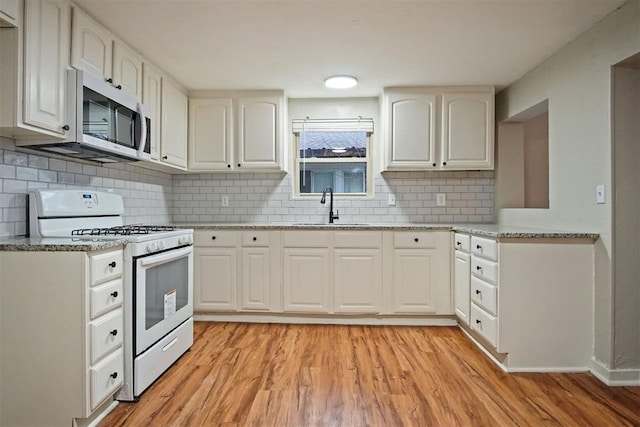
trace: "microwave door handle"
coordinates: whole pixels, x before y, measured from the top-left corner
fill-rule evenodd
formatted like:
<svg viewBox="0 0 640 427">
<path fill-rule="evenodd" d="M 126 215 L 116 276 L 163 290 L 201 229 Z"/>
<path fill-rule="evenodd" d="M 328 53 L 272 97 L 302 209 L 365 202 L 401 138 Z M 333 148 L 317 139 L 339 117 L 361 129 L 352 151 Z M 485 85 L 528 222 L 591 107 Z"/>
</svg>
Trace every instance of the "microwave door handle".
<svg viewBox="0 0 640 427">
<path fill-rule="evenodd" d="M 140 139 L 138 142 L 137 158 L 142 158 L 142 156 L 146 147 L 147 139 L 147 133 L 148 131 L 146 122 L 146 118 L 143 111 L 142 105 L 139 103 L 137 103 L 137 110 L 138 116 L 141 121 L 141 126 Z"/>
</svg>

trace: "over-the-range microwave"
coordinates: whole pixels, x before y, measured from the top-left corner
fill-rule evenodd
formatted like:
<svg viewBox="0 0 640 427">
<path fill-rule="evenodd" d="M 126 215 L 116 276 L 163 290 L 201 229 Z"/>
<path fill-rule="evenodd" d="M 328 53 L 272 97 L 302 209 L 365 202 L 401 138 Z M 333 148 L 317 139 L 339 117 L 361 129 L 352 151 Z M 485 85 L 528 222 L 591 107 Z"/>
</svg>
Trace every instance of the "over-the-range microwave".
<svg viewBox="0 0 640 427">
<path fill-rule="evenodd" d="M 80 70 L 69 70 L 67 76 L 67 107 L 66 116 L 68 121 L 67 138 L 60 141 L 33 141 L 25 140 L 15 141 L 17 145 L 79 159 L 96 161 L 102 163 L 145 160 L 150 159 L 150 139 L 151 121 L 149 111 L 145 106 L 119 88 L 102 79 Z"/>
</svg>

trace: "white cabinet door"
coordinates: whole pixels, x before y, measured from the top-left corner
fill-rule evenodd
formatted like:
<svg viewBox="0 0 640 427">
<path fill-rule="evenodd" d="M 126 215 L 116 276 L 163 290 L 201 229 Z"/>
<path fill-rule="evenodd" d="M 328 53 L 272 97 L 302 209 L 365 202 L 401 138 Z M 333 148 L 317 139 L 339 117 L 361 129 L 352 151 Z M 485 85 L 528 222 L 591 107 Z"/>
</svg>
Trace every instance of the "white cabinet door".
<svg viewBox="0 0 640 427">
<path fill-rule="evenodd" d="M 382 257 L 380 249 L 334 249 L 334 311 L 338 313 L 379 313 L 382 294 Z"/>
<path fill-rule="evenodd" d="M 24 122 L 37 127 L 49 130 L 64 136 L 65 113 L 66 73 L 69 61 L 69 45 L 70 5 L 67 1 L 45 0 L 32 0 L 25 3 L 25 69 Z"/>
<path fill-rule="evenodd" d="M 162 117 L 161 140 L 161 161 L 179 167 L 186 168 L 187 164 L 187 131 L 188 99 L 186 95 L 170 80 L 165 78 L 162 83 Z"/>
<path fill-rule="evenodd" d="M 0 0 L 0 18 L 5 17 L 12 23 L 15 24 L 17 23 L 19 8 L 18 10 L 20 4 L 19 0 Z"/>
<path fill-rule="evenodd" d="M 198 99 L 189 99 L 189 170 L 232 170 L 233 135 L 232 128 L 232 112 L 233 102 L 232 98 L 216 98 Z"/>
<path fill-rule="evenodd" d="M 477 93 L 443 93 L 442 98 L 442 156 L 441 164 L 444 169 L 493 169 L 494 151 L 494 95 L 492 91 Z"/>
<path fill-rule="evenodd" d="M 270 310 L 270 279 L 271 275 L 270 270 L 270 252 L 269 248 L 242 248 L 242 255 L 241 272 L 242 276 L 241 307 L 244 310 L 257 310 L 266 311 Z"/>
<path fill-rule="evenodd" d="M 462 322 L 469 325 L 470 293 L 470 254 L 457 250 L 456 249 L 454 260 L 454 303 L 455 313 Z"/>
<path fill-rule="evenodd" d="M 238 142 L 237 147 L 238 153 L 236 165 L 239 168 L 266 169 L 277 169 L 281 167 L 279 160 L 280 139 L 281 139 L 279 124 L 281 111 L 280 105 L 282 97 L 243 97 L 238 99 Z"/>
<path fill-rule="evenodd" d="M 73 7 L 72 32 L 71 57 L 71 64 L 74 68 L 86 71 L 94 75 L 108 79 L 112 79 L 112 46 L 113 40 L 111 35 L 107 30 L 78 8 Z"/>
<path fill-rule="evenodd" d="M 151 122 L 150 137 L 150 155 L 152 160 L 158 160 L 160 151 L 161 122 L 162 92 L 162 73 L 152 65 L 145 62 L 143 65 L 143 77 L 142 100 L 144 105 L 150 109 Z"/>
<path fill-rule="evenodd" d="M 113 85 L 133 97 L 139 102 L 142 100 L 143 84 L 143 62 L 141 57 L 135 52 L 119 41 L 114 41 L 113 46 Z"/>
<path fill-rule="evenodd" d="M 437 267 L 433 261 L 433 249 L 396 249 L 394 252 L 394 274 L 393 278 L 394 292 L 394 311 L 400 313 L 436 313 L 436 308 L 435 295 L 433 295 L 432 270 Z"/>
<path fill-rule="evenodd" d="M 330 311 L 329 304 L 329 284 L 330 277 L 329 248 L 285 248 L 283 252 L 283 292 L 284 304 L 283 311 L 288 312 L 328 313 Z"/>
<path fill-rule="evenodd" d="M 233 248 L 196 248 L 194 252 L 194 311 L 236 311 L 238 307 L 237 300 L 237 250 Z"/>
<path fill-rule="evenodd" d="M 432 169 L 437 166 L 435 158 L 437 94 L 424 94 L 389 93 L 386 97 L 387 132 L 385 136 L 387 140 L 386 166 L 387 170 L 399 170 Z"/>
</svg>

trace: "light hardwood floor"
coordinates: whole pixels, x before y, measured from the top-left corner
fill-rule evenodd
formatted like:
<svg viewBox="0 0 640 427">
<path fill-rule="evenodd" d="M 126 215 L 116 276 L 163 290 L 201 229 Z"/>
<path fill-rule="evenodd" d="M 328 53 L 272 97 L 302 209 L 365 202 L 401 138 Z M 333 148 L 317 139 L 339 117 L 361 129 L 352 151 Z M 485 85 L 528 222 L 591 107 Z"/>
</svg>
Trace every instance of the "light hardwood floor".
<svg viewBox="0 0 640 427">
<path fill-rule="evenodd" d="M 196 322 L 194 346 L 147 391 L 137 403 L 121 403 L 99 426 L 121 426 L 481 426 L 640 426 L 640 387 L 607 387 L 589 374 L 506 374 L 493 364 L 457 327 L 412 327 L 256 324 Z"/>
</svg>

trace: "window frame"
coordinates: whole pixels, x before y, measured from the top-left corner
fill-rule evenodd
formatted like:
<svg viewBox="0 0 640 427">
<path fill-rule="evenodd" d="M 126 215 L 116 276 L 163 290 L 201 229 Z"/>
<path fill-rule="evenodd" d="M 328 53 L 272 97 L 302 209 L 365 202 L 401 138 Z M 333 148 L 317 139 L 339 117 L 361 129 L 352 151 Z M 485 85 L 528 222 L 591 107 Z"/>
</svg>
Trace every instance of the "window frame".
<svg viewBox="0 0 640 427">
<path fill-rule="evenodd" d="M 373 172 L 372 141 L 373 132 L 366 131 L 366 151 L 367 155 L 364 157 L 352 157 L 344 158 L 340 157 L 326 158 L 304 158 L 300 157 L 300 132 L 293 133 L 293 153 L 294 173 L 293 194 L 294 199 L 309 199 L 321 197 L 322 193 L 300 193 L 300 174 L 302 162 L 318 164 L 329 163 L 364 163 L 366 166 L 366 192 L 356 193 L 344 193 L 334 192 L 334 195 L 343 199 L 362 199 L 373 198 L 374 194 Z M 333 130 L 339 132 L 339 130 Z"/>
</svg>

